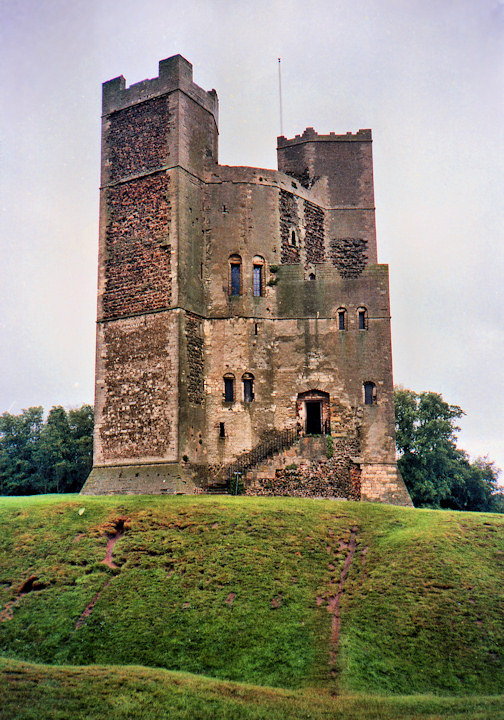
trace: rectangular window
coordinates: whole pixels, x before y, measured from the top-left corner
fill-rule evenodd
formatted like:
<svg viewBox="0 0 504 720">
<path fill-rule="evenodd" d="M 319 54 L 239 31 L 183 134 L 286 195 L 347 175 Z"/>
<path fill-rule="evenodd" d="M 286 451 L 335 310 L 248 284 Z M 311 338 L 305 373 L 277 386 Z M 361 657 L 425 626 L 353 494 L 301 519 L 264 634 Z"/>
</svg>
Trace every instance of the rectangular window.
<svg viewBox="0 0 504 720">
<path fill-rule="evenodd" d="M 370 382 L 366 382 L 364 385 L 364 400 L 366 405 L 372 405 L 376 402 L 375 391 L 375 387 L 374 383 Z"/>
<path fill-rule="evenodd" d="M 359 311 L 358 319 L 359 327 L 360 330 L 366 329 L 366 315 L 365 311 Z"/>
<path fill-rule="evenodd" d="M 230 293 L 232 295 L 240 295 L 240 272 L 241 266 L 237 263 L 232 263 L 230 269 L 231 274 Z"/>
<path fill-rule="evenodd" d="M 339 330 L 345 330 L 345 312 L 341 310 L 338 314 L 338 323 Z"/>
<path fill-rule="evenodd" d="M 247 402 L 252 402 L 254 398 L 253 389 L 253 380 L 251 379 L 247 379 L 247 378 L 243 380 L 244 394 L 244 401 Z"/>
<path fill-rule="evenodd" d="M 219 425 L 219 436 L 220 438 L 224 438 L 225 436 L 225 426 L 224 422 L 220 422 Z"/>
<path fill-rule="evenodd" d="M 257 297 L 262 296 L 263 292 L 263 265 L 253 265 L 253 296 Z"/>
<path fill-rule="evenodd" d="M 226 402 L 234 402 L 234 382 L 233 378 L 224 378 L 224 398 Z"/>
</svg>

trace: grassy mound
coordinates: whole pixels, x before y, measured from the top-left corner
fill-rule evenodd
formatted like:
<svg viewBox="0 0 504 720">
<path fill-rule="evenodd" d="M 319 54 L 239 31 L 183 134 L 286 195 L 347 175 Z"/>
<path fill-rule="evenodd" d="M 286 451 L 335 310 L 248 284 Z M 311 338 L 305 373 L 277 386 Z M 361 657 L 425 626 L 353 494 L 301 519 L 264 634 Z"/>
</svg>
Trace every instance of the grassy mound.
<svg viewBox="0 0 504 720">
<path fill-rule="evenodd" d="M 351 695 L 337 696 L 327 691 L 278 689 L 220 681 L 200 676 L 134 666 L 126 667 L 51 667 L 0 659 L 0 695 L 2 699 L 0 714 L 3 720 L 93 720 L 104 717 L 108 720 L 262 720 L 393 720 L 504 720 L 504 697 L 443 697 L 428 695 L 384 697 Z"/>
<path fill-rule="evenodd" d="M 223 680 L 296 690 L 316 687 L 320 693 L 362 693 L 489 695 L 501 693 L 504 674 L 504 597 L 504 516 L 417 510 L 378 505 L 288 498 L 39 496 L 0 499 L 0 651 L 4 658 L 56 665 L 137 665 L 209 676 Z M 57 672 L 91 678 L 99 671 L 64 669 Z M 26 677 L 39 671 L 22 665 Z M 223 717 L 263 717 L 258 715 L 219 715 Z M 126 671 L 115 670 L 115 683 Z"/>
</svg>

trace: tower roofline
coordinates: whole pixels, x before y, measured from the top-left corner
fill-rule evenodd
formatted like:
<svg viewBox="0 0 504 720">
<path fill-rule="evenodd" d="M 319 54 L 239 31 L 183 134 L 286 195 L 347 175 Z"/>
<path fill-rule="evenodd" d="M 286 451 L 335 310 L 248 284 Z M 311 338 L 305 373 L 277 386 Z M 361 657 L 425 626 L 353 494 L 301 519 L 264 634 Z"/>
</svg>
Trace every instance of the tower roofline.
<svg viewBox="0 0 504 720">
<path fill-rule="evenodd" d="M 293 138 L 289 139 L 284 136 L 277 137 L 277 149 L 285 147 L 298 145 L 310 142 L 372 142 L 372 134 L 371 129 L 359 129 L 356 133 L 348 132 L 344 134 L 338 134 L 331 132 L 326 135 L 319 135 L 312 127 L 308 127 L 304 131 L 302 135 L 297 135 Z"/>
<path fill-rule="evenodd" d="M 106 115 L 147 100 L 175 91 L 179 89 L 214 116 L 216 124 L 218 124 L 218 97 L 215 89 L 206 91 L 193 82 L 193 65 L 179 54 L 159 61 L 159 77 L 144 80 L 126 87 L 126 79 L 121 75 L 102 84 L 102 114 Z"/>
</svg>

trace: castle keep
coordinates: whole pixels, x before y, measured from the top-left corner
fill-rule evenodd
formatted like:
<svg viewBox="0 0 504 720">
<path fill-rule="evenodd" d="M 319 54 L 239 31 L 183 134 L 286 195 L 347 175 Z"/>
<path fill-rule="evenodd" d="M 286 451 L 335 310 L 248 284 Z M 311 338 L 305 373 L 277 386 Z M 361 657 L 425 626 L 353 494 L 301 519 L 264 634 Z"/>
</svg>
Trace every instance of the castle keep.
<svg viewBox="0 0 504 720">
<path fill-rule="evenodd" d="M 396 467 L 388 275 L 388 267 L 377 263 L 371 142 L 371 132 L 319 135 L 310 127 L 292 139 L 278 138 L 278 171 L 218 165 L 218 99 L 215 91 L 206 92 L 192 81 L 192 65 L 179 55 L 159 62 L 159 77 L 126 87 L 123 76 L 103 84 L 103 102 L 94 466 L 83 493 L 190 493 L 222 488 L 230 478 L 240 477 L 249 493 L 327 496 L 412 504 Z"/>
</svg>

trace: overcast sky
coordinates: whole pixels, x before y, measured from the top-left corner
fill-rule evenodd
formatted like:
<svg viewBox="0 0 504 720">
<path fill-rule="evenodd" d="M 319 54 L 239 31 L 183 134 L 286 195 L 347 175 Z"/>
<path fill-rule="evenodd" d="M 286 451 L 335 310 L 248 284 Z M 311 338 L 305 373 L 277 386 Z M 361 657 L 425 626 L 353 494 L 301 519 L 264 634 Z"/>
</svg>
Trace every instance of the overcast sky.
<svg viewBox="0 0 504 720">
<path fill-rule="evenodd" d="M 0 0 L 0 238 L 1 242 L 0 339 L 0 411 L 16 412 L 33 405 L 74 407 L 93 400 L 100 147 L 101 82 L 123 74 L 128 85 L 157 75 L 158 60 L 180 53 L 193 63 L 195 82 L 206 89 L 216 88 L 220 102 L 220 163 L 276 168 L 276 137 L 279 133 L 277 57 L 282 57 L 284 135 L 291 137 L 312 125 L 320 134 L 372 128 L 379 261 L 390 265 L 395 383 L 418 391 L 433 390 L 466 411 L 458 444 L 474 456 L 487 454 L 504 470 L 504 326 L 502 317 L 504 266 L 503 217 L 504 163 L 504 0 L 32 0 Z"/>
</svg>

